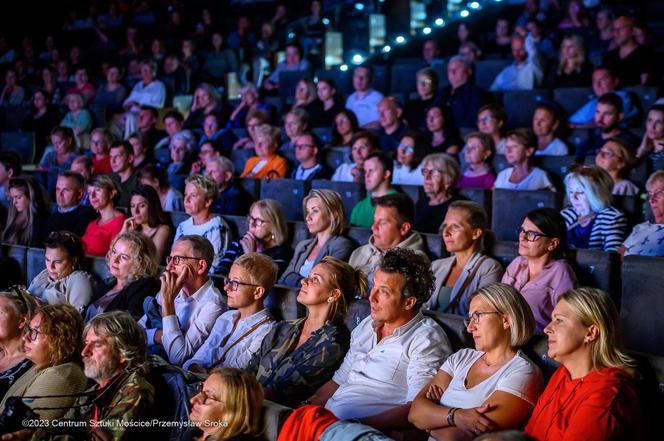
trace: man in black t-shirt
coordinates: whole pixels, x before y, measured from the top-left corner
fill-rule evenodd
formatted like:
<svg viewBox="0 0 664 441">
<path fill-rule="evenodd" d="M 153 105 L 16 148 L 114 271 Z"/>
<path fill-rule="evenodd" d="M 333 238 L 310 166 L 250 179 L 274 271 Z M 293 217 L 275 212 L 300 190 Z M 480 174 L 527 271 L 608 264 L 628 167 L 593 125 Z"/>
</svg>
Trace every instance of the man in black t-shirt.
<svg viewBox="0 0 664 441">
<path fill-rule="evenodd" d="M 611 68 L 616 74 L 622 87 L 637 86 L 645 84 L 648 80 L 651 55 L 647 49 L 636 42 L 633 33 L 633 18 L 622 16 L 613 21 L 614 42 L 618 45 L 616 49 L 606 52 L 603 58 L 603 64 Z"/>
</svg>

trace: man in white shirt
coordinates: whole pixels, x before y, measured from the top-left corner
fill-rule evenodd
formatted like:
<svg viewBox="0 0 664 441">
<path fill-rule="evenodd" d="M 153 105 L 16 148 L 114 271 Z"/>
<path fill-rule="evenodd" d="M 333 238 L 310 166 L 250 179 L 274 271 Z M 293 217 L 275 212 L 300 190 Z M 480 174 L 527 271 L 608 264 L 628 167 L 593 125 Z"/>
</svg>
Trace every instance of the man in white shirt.
<svg viewBox="0 0 664 441">
<path fill-rule="evenodd" d="M 524 38 L 521 34 L 516 34 L 512 37 L 511 44 L 512 54 L 514 58 L 514 63 L 504 68 L 496 77 L 489 90 L 491 91 L 531 90 L 537 88 L 543 80 L 543 72 L 537 51 L 531 34 Z"/>
<path fill-rule="evenodd" d="M 319 153 L 322 149 L 321 141 L 312 133 L 306 131 L 296 138 L 295 143 L 295 155 L 298 165 L 292 173 L 291 178 L 297 180 L 312 181 L 318 179 L 329 179 L 330 175 L 327 168 L 319 160 Z"/>
<path fill-rule="evenodd" d="M 354 70 L 353 77 L 353 85 L 355 92 L 348 97 L 346 103 L 346 107 L 354 112 L 357 117 L 360 127 L 367 128 L 376 128 L 380 127 L 378 109 L 378 105 L 383 97 L 381 93 L 371 88 L 373 77 L 373 72 L 370 66 L 359 66 Z"/>
<path fill-rule="evenodd" d="M 276 282 L 278 267 L 267 255 L 251 252 L 241 256 L 233 263 L 224 287 L 227 294 L 228 307 L 237 309 L 230 310 L 221 315 L 216 321 L 210 335 L 193 357 L 184 363 L 183 368 L 199 373 L 207 373 L 211 370 L 220 367 L 245 368 L 253 356 L 260 348 L 263 338 L 277 324 L 263 304 L 264 298 L 271 290 Z"/>
<path fill-rule="evenodd" d="M 156 300 L 161 310 L 163 328 L 158 328 L 146 314 L 138 321 L 146 330 L 148 345 L 161 345 L 171 363 L 180 365 L 191 357 L 203 343 L 210 333 L 216 320 L 227 308 L 221 294 L 208 277 L 208 273 L 214 254 L 212 246 L 207 239 L 197 235 L 181 236 L 173 246 L 170 255 L 166 258 L 167 264 L 166 270 L 161 276 L 161 288 Z"/>
<path fill-rule="evenodd" d="M 362 321 L 352 333 L 350 348 L 341 366 L 330 381 L 323 385 L 309 400 L 313 404 L 323 405 L 341 419 L 360 419 L 362 424 L 366 424 L 384 432 L 412 427 L 408 422 L 407 417 L 413 399 L 435 374 L 442 363 L 453 352 L 450 343 L 442 328 L 432 319 L 423 316 L 420 309 L 433 290 L 433 278 L 428 261 L 411 250 L 395 248 L 386 253 L 374 277 L 374 285 L 369 298 L 371 305 L 371 315 Z"/>
</svg>

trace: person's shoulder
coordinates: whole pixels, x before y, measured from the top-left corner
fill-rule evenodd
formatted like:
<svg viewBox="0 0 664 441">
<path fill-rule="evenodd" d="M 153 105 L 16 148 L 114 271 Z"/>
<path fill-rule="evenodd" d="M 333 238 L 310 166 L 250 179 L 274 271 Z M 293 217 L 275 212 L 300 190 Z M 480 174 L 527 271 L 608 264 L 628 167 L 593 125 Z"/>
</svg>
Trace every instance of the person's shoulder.
<svg viewBox="0 0 664 441">
<path fill-rule="evenodd" d="M 438 259 L 431 262 L 431 269 L 434 274 L 435 275 L 444 268 L 449 267 L 452 262 L 454 262 L 454 256 L 450 256 L 444 258 Z"/>
</svg>

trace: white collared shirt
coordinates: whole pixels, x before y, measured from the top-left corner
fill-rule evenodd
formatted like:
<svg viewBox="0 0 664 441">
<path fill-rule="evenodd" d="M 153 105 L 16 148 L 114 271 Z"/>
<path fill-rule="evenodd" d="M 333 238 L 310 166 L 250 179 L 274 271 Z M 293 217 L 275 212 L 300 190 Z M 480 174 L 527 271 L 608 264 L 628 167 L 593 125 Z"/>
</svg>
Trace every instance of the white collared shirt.
<svg viewBox="0 0 664 441">
<path fill-rule="evenodd" d="M 348 97 L 346 103 L 346 108 L 352 110 L 357 117 L 359 126 L 361 127 L 370 123 L 379 121 L 378 105 L 384 96 L 379 92 L 370 88 L 365 95 L 361 97 L 356 91 Z"/>
<path fill-rule="evenodd" d="M 189 297 L 181 290 L 174 300 L 175 314 L 163 317 L 163 327 L 162 344 L 172 364 L 180 365 L 192 356 L 203 343 L 212 330 L 216 320 L 227 308 L 220 292 L 214 285 L 212 280 L 208 280 L 201 288 Z M 154 334 L 157 329 L 146 329 L 149 344 L 154 344 Z M 139 323 L 145 328 L 147 317 L 143 315 Z M 161 293 L 158 293 L 156 300 L 161 306 Z"/>
<path fill-rule="evenodd" d="M 266 308 L 243 319 L 239 320 L 240 311 L 230 310 L 218 317 L 209 336 L 191 359 L 184 363 L 183 368 L 188 369 L 191 365 L 196 364 L 207 369 L 214 367 L 229 367 L 241 369 L 245 369 L 252 357 L 260 348 L 264 337 L 276 324 Z M 235 345 L 235 342 L 257 324 L 261 324 L 251 334 L 247 335 Z M 224 346 L 220 346 L 222 342 L 232 331 L 232 335 L 226 341 Z M 224 363 L 219 363 L 224 353 L 226 354 Z M 238 320 L 237 325 L 233 331 L 234 322 Z"/>
<path fill-rule="evenodd" d="M 375 328 L 376 324 L 369 315 L 352 332 L 350 348 L 342 364 L 332 378 L 340 386 L 327 402 L 325 407 L 341 419 L 360 418 L 377 414 L 392 408 L 412 401 L 424 386 L 436 373 L 441 365 L 452 352 L 451 345 L 442 328 L 432 319 L 424 316 L 419 311 L 415 317 L 378 342 Z"/>
</svg>

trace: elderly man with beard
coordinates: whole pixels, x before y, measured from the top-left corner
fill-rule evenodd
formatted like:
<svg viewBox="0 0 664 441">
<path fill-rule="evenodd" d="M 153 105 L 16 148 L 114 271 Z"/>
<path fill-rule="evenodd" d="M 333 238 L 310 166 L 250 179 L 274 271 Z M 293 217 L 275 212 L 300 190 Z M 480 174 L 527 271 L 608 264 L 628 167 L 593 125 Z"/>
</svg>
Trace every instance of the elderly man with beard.
<svg viewBox="0 0 664 441">
<path fill-rule="evenodd" d="M 123 311 L 114 311 L 97 315 L 86 326 L 84 332 L 84 347 L 82 353 L 85 375 L 97 383 L 94 387 L 88 390 L 85 396 L 80 397 L 63 419 L 47 428 L 40 429 L 33 435 L 32 440 L 124 440 L 137 439 L 138 434 L 143 432 L 147 435 L 150 428 L 130 427 L 132 421 L 147 421 L 152 413 L 155 389 L 144 377 L 147 370 L 145 335 L 143 330 L 129 314 Z M 28 430 L 22 430 L 1 439 L 30 439 Z"/>
</svg>

